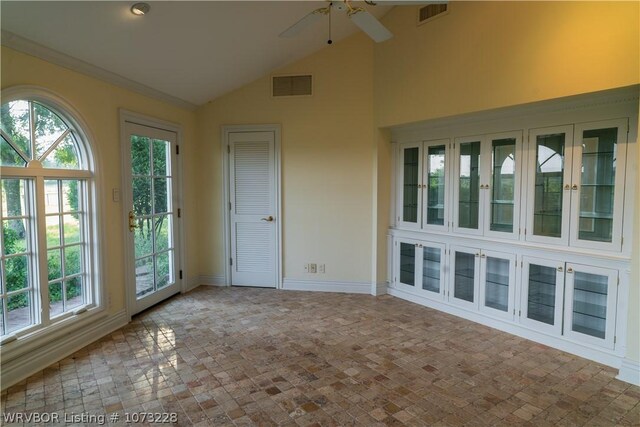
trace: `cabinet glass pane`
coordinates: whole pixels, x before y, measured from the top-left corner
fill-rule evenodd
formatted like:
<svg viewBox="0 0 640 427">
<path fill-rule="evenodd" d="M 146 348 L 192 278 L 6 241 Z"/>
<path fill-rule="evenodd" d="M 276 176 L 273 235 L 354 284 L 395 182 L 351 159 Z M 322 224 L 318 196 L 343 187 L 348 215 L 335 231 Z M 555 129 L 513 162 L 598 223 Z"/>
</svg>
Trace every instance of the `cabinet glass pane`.
<svg viewBox="0 0 640 427">
<path fill-rule="evenodd" d="M 444 225 L 445 182 L 445 145 L 428 147 L 427 162 L 427 224 L 440 225 Z"/>
<path fill-rule="evenodd" d="M 487 257 L 486 262 L 485 293 L 485 306 L 502 311 L 507 312 L 508 308 L 509 286 L 509 273 L 510 261 L 505 259 Z"/>
<path fill-rule="evenodd" d="M 555 323 L 556 272 L 556 270 L 551 267 L 529 264 L 528 288 L 527 311 L 527 318 L 552 325 Z"/>
<path fill-rule="evenodd" d="M 542 236 L 555 237 L 561 237 L 563 192 L 563 185 L 565 138 L 565 133 L 542 135 L 537 136 L 536 145 L 536 163 L 534 195 L 534 215 L 533 234 Z"/>
<path fill-rule="evenodd" d="M 479 199 L 479 178 L 480 145 L 480 141 L 465 143 L 460 144 L 460 156 L 459 160 L 460 164 L 458 214 L 458 226 L 462 228 L 478 229 Z"/>
<path fill-rule="evenodd" d="M 400 243 L 400 282 L 407 285 L 415 286 L 415 245 L 406 243 Z"/>
<path fill-rule="evenodd" d="M 607 129 L 589 130 L 583 132 L 582 147 L 582 161 L 580 199 L 579 228 L 579 239 L 584 240 L 607 242 L 612 242 L 612 235 L 616 165 L 617 137 L 618 128 L 609 128 Z"/>
<path fill-rule="evenodd" d="M 423 262 L 422 285 L 423 289 L 434 292 L 439 293 L 440 289 L 441 250 L 438 248 L 423 247 Z"/>
<path fill-rule="evenodd" d="M 403 182 L 403 221 L 417 223 L 418 208 L 419 174 L 419 149 L 415 146 L 414 148 L 403 149 L 403 169 L 404 173 Z"/>
<path fill-rule="evenodd" d="M 455 252 L 455 269 L 454 292 L 455 298 L 465 300 L 470 302 L 474 302 L 474 289 L 475 267 L 475 255 L 462 252 Z"/>
<path fill-rule="evenodd" d="M 512 138 L 492 140 L 492 160 L 491 207 L 491 215 L 490 230 L 494 231 L 509 232 L 513 232 L 514 193 L 515 183 L 515 156 L 516 140 Z"/>
<path fill-rule="evenodd" d="M 580 272 L 576 272 L 574 280 L 573 310 L 572 317 L 572 330 L 578 332 L 600 338 L 605 338 L 607 309 L 608 277 L 594 274 Z"/>
</svg>

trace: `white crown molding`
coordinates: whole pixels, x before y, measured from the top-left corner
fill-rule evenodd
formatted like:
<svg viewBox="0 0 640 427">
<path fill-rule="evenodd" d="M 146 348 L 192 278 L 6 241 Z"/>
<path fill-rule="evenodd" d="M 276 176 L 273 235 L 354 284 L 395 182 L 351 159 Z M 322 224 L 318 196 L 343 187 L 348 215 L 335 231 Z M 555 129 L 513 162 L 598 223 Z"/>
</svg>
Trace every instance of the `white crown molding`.
<svg viewBox="0 0 640 427">
<path fill-rule="evenodd" d="M 128 324 L 130 320 L 124 309 L 81 330 L 50 342 L 18 358 L 9 361 L 1 364 L 1 388 L 5 390 L 52 364 L 70 355 L 97 340 Z"/>
<path fill-rule="evenodd" d="M 633 384 L 633 385 L 640 386 L 640 362 L 626 358 L 622 360 L 618 376 L 615 377 L 622 381 Z"/>
<path fill-rule="evenodd" d="M 371 284 L 364 282 L 344 282 L 332 281 L 316 280 L 294 279 L 284 278 L 282 289 L 286 290 L 307 291 L 332 292 L 344 293 L 367 294 L 371 294 Z"/>
<path fill-rule="evenodd" d="M 177 107 L 192 111 L 196 110 L 198 106 L 189 102 L 157 90 L 140 83 L 68 55 L 49 48 L 13 33 L 5 30 L 1 30 L 1 38 L 0 43 L 4 46 L 59 66 L 88 76 L 139 94 L 161 101 L 171 104 Z"/>
</svg>

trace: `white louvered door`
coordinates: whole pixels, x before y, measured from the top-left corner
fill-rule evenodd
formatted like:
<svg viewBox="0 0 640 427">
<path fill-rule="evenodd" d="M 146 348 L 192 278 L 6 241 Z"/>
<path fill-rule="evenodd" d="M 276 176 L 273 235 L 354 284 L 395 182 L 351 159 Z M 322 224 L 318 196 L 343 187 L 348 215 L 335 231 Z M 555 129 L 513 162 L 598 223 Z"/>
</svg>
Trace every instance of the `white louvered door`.
<svg viewBox="0 0 640 427">
<path fill-rule="evenodd" d="M 275 164 L 275 140 L 273 132 L 234 132 L 229 135 L 230 206 L 231 244 L 231 274 L 232 285 L 239 286 L 276 287 L 277 280 L 276 257 L 276 219 Z"/>
</svg>

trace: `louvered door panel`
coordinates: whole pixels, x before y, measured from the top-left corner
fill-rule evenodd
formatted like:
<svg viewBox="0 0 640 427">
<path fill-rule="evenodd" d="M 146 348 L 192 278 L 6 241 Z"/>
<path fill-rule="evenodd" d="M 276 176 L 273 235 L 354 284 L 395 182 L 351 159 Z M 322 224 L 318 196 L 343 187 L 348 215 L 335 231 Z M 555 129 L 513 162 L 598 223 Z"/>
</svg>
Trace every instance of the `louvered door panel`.
<svg viewBox="0 0 640 427">
<path fill-rule="evenodd" d="M 267 272 L 273 272 L 273 252 L 271 249 L 271 226 L 267 223 L 236 223 L 236 237 L 237 241 L 236 250 L 236 263 L 235 270 L 238 272 L 250 273 L 258 271 Z"/>
<path fill-rule="evenodd" d="M 234 151 L 235 186 L 235 210 L 236 214 L 244 215 L 257 214 L 255 215 L 267 214 L 272 210 L 270 197 L 272 184 L 270 177 L 270 155 L 269 145 L 263 142 L 244 142 L 235 144 Z"/>
</svg>

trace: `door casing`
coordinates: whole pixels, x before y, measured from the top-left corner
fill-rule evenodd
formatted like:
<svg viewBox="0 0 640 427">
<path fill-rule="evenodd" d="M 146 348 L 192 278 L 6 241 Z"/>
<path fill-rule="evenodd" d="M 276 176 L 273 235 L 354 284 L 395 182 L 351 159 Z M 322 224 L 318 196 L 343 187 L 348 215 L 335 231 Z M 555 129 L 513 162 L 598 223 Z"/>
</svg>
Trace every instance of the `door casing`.
<svg viewBox="0 0 640 427">
<path fill-rule="evenodd" d="M 282 289 L 282 247 L 281 184 L 281 127 L 277 124 L 267 124 L 263 125 L 226 125 L 222 127 L 221 144 L 222 157 L 223 161 L 223 181 L 224 243 L 224 286 L 232 286 L 232 274 L 230 262 L 231 254 L 231 218 L 229 209 L 230 203 L 230 190 L 229 143 L 229 134 L 239 132 L 274 132 L 275 154 L 275 187 L 276 249 L 275 259 L 276 279 L 276 289 Z"/>
<path fill-rule="evenodd" d="M 123 198 L 127 192 L 123 191 L 130 186 L 126 179 L 128 175 L 125 168 L 128 164 L 125 146 L 128 142 L 126 123 L 130 123 L 176 133 L 176 145 L 182 148 L 183 136 L 183 131 L 180 125 L 123 109 L 119 109 L 120 122 L 121 160 L 122 173 L 121 178 L 121 188 L 112 190 L 118 190 L 122 211 L 122 224 L 124 248 L 125 288 L 125 307 L 127 315 L 130 321 L 136 306 L 135 281 L 135 263 L 133 259 L 133 248 L 126 244 L 130 232 L 127 228 L 129 211 Z M 190 289 L 186 286 L 188 274 L 184 260 L 187 259 L 186 254 L 183 219 L 175 217 L 174 225 L 177 229 L 178 238 L 175 244 L 177 250 L 175 279 L 178 284 L 180 294 Z M 177 180 L 176 186 L 177 192 L 177 202 L 175 209 L 183 210 L 182 161 L 182 154 L 176 156 L 176 169 L 175 176 Z M 114 191 L 111 196 L 113 201 L 116 197 Z M 182 270 L 182 278 L 179 276 Z M 134 282 L 130 283 L 132 277 Z"/>
</svg>

